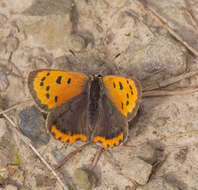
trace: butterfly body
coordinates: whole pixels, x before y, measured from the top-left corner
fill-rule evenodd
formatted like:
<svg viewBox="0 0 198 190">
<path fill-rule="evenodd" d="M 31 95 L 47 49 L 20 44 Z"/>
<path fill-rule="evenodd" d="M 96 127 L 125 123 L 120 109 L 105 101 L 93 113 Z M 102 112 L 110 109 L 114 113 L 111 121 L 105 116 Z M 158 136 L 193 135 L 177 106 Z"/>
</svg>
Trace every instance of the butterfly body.
<svg viewBox="0 0 198 190">
<path fill-rule="evenodd" d="M 91 80 L 90 87 L 88 91 L 89 91 L 89 96 L 88 101 L 89 99 L 88 110 L 88 117 L 90 125 L 93 126 L 97 119 L 98 115 L 98 110 L 100 98 L 102 96 L 101 91 L 100 78 L 97 76 L 93 76 Z"/>
<path fill-rule="evenodd" d="M 81 73 L 70 72 L 54 70 L 38 70 L 30 73 L 28 80 L 28 86 L 32 95 L 39 107 L 48 113 L 47 122 L 47 126 L 50 132 L 54 135 L 56 139 L 59 139 L 63 142 L 68 142 L 71 144 L 79 139 L 83 141 L 100 142 L 106 148 L 115 146 L 127 139 L 128 131 L 128 121 L 132 119 L 135 116 L 138 109 L 141 96 L 141 89 L 138 81 L 134 79 L 111 75 L 103 77 L 99 75 L 88 76 Z"/>
</svg>

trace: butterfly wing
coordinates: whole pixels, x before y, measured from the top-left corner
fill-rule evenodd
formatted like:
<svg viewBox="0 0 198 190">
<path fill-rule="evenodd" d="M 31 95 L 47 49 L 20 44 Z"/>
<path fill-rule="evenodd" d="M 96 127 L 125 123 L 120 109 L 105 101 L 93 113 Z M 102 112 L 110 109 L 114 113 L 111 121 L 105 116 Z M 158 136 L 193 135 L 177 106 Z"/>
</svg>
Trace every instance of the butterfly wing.
<svg viewBox="0 0 198 190">
<path fill-rule="evenodd" d="M 96 122 L 94 127 L 94 131 L 92 135 L 93 142 L 98 142 L 102 143 L 103 147 L 105 148 L 109 147 L 107 146 L 112 147 L 119 144 L 126 139 L 128 132 L 128 123 L 124 115 L 120 113 L 120 112 L 110 100 L 106 95 L 103 95 L 100 100 L 98 116 L 97 122 Z"/>
<path fill-rule="evenodd" d="M 37 71 L 33 71 L 29 74 L 28 81 L 28 86 L 30 90 L 30 92 L 36 102 L 43 110 L 48 111 L 52 110 L 53 109 L 74 97 L 77 96 L 83 92 L 86 88 L 88 81 L 88 76 L 85 75 L 81 73 L 69 72 L 62 71 L 56 70 L 35 70 Z"/>
<path fill-rule="evenodd" d="M 104 76 L 103 79 L 104 91 L 102 94 L 101 101 L 99 109 L 98 119 L 95 126 L 95 130 L 93 134 L 93 142 L 101 142 L 105 148 L 109 146 L 110 147 L 117 145 L 122 141 L 126 140 L 128 133 L 128 121 L 132 119 L 135 116 L 138 109 L 141 96 L 141 91 L 139 83 L 137 80 L 118 76 Z"/>
<path fill-rule="evenodd" d="M 60 71 L 58 70 L 38 70 L 30 73 L 28 79 L 28 85 L 31 93 L 34 99 L 40 108 L 48 112 L 47 121 L 47 126 L 50 132 L 54 135 L 56 139 L 59 139 L 63 142 L 69 141 L 70 145 L 78 139 L 85 141 L 87 140 L 88 132 L 87 106 L 88 102 L 87 97 L 88 99 L 87 91 L 89 78 L 85 75 L 80 73 Z"/>
<path fill-rule="evenodd" d="M 103 79 L 105 93 L 107 96 L 121 113 L 126 117 L 129 122 L 134 116 L 135 116 L 138 109 L 141 98 L 141 87 L 139 83 L 136 79 L 122 77 L 120 76 L 115 76 L 111 75 L 109 76 L 105 76 Z"/>
<path fill-rule="evenodd" d="M 62 142 L 66 142 L 67 141 L 71 144 L 77 140 L 79 139 L 83 141 L 89 140 L 88 139 L 89 135 L 88 122 L 87 105 L 88 107 L 88 97 L 87 92 L 85 92 L 69 100 L 68 101 L 49 113 L 47 119 L 47 126 L 50 132 L 53 134 L 55 138 L 61 140 Z"/>
</svg>

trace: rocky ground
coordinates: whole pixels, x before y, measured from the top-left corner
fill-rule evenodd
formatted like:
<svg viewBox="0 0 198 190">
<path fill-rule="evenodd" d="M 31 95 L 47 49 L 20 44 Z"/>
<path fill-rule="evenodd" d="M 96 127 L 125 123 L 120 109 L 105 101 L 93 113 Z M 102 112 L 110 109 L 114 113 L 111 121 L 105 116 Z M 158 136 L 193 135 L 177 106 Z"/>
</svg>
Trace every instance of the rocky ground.
<svg viewBox="0 0 198 190">
<path fill-rule="evenodd" d="M 64 189 L 129 190 L 198 190 L 198 92 L 191 93 L 191 88 L 196 89 L 198 81 L 197 75 L 198 63 L 198 28 L 193 21 L 198 21 L 198 2 L 194 0 L 189 1 L 173 0 L 149 0 L 145 1 L 131 0 L 83 0 L 79 1 L 69 0 L 0 0 L 0 110 L 0 189 L 13 190 L 59 190 Z M 121 74 L 135 77 L 141 81 L 143 92 L 143 96 L 140 109 L 137 116 L 130 124 L 129 138 L 126 146 L 119 146 L 102 154 L 96 166 L 92 164 L 99 153 L 97 145 L 90 145 L 72 157 L 60 169 L 55 170 L 57 177 L 49 169 L 38 157 L 31 147 L 31 143 L 52 168 L 68 154 L 84 144 L 79 141 L 71 146 L 64 145 L 52 137 L 47 131 L 45 124 L 46 115 L 37 108 L 31 98 L 27 86 L 27 76 L 30 71 L 38 68 L 52 68 L 83 72 L 87 74 L 99 73 L 103 75 L 110 74 Z M 182 79 L 170 85 L 172 79 L 178 79 Z M 148 94 L 148 90 L 155 89 L 159 89 Z M 186 73 L 190 73 L 188 77 L 186 77 Z"/>
</svg>

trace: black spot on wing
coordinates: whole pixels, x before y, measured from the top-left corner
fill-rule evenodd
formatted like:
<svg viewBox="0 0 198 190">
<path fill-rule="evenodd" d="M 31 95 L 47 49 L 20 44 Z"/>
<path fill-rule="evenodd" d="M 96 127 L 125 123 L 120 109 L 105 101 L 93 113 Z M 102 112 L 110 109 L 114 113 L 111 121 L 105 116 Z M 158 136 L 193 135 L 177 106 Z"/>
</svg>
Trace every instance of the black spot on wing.
<svg viewBox="0 0 198 190">
<path fill-rule="evenodd" d="M 44 83 L 42 82 L 40 82 L 40 86 L 44 86 Z"/>
<path fill-rule="evenodd" d="M 116 88 L 116 85 L 113 81 L 113 87 Z"/>
<path fill-rule="evenodd" d="M 123 90 L 123 86 L 121 82 L 119 82 L 120 90 Z"/>
<path fill-rule="evenodd" d="M 47 99 L 51 98 L 50 97 L 49 93 L 47 93 L 46 96 Z"/>
<path fill-rule="evenodd" d="M 45 75 L 48 76 L 50 75 L 50 72 L 49 72 Z"/>
<path fill-rule="evenodd" d="M 129 101 L 127 101 L 126 104 L 127 107 L 129 105 Z"/>
<path fill-rule="evenodd" d="M 46 91 L 49 91 L 50 87 L 51 86 L 47 86 L 46 89 Z"/>
<path fill-rule="evenodd" d="M 67 81 L 68 85 L 69 84 L 71 83 L 71 79 L 70 77 Z"/>
<path fill-rule="evenodd" d="M 57 85 L 58 84 L 61 84 L 62 76 L 58 76 L 56 80 Z"/>
<path fill-rule="evenodd" d="M 45 77 L 44 77 L 40 80 L 43 81 L 47 78 Z"/>
<path fill-rule="evenodd" d="M 129 94 L 127 92 L 126 97 L 129 98 Z"/>
<path fill-rule="evenodd" d="M 124 105 L 122 101 L 121 104 L 121 108 L 124 109 Z"/>
<path fill-rule="evenodd" d="M 58 96 L 55 96 L 54 99 L 55 102 L 59 101 L 58 100 Z"/>
</svg>

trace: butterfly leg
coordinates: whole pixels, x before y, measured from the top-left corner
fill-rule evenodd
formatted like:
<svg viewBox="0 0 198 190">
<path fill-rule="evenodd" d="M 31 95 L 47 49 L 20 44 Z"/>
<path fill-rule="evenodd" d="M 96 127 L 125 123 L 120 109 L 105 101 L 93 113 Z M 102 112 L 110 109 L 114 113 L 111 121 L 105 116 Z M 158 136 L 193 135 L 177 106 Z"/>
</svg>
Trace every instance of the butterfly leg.
<svg viewBox="0 0 198 190">
<path fill-rule="evenodd" d="M 66 161 L 70 159 L 78 153 L 84 150 L 87 146 L 91 144 L 90 142 L 88 143 L 87 143 L 79 147 L 74 151 L 73 151 L 64 157 L 55 167 L 55 169 L 57 169 L 61 167 L 62 167 L 62 166 Z"/>
</svg>

